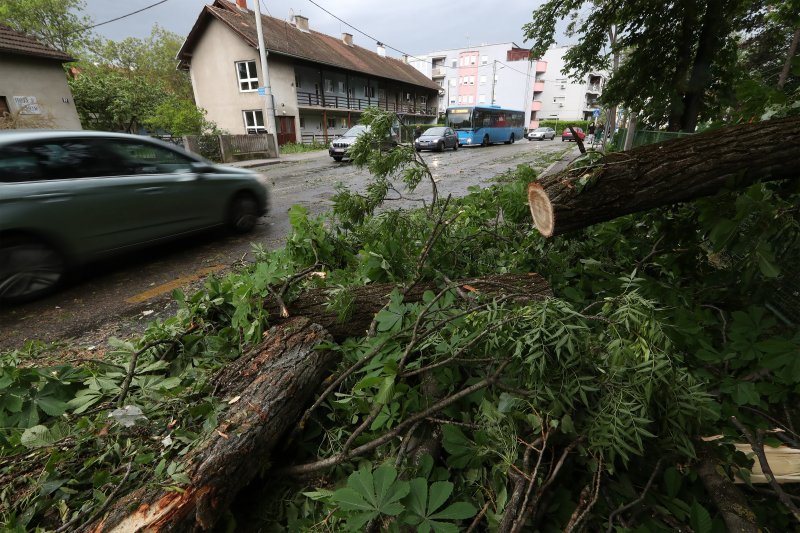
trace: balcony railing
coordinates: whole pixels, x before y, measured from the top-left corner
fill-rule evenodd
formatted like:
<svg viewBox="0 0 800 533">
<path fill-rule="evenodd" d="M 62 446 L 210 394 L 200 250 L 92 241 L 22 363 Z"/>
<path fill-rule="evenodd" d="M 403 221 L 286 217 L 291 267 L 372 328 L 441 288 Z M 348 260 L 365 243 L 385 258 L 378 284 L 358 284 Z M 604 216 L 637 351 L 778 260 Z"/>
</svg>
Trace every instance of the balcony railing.
<svg viewBox="0 0 800 533">
<path fill-rule="evenodd" d="M 444 67 L 434 67 L 436 68 L 432 68 L 432 78 L 443 77 L 447 76 L 446 75 L 446 68 Z"/>
<path fill-rule="evenodd" d="M 359 98 L 331 95 L 326 94 L 324 97 L 319 94 L 313 93 L 297 92 L 298 106 L 313 107 L 321 107 L 345 110 L 361 111 L 371 107 L 376 107 L 397 113 L 414 114 L 430 116 L 436 116 L 437 113 L 435 108 L 428 107 L 427 104 L 414 104 L 410 102 L 405 102 L 398 104 L 377 98 Z"/>
<path fill-rule="evenodd" d="M 599 94 L 601 91 L 600 85 L 596 84 L 591 84 L 587 86 L 587 93 Z"/>
<path fill-rule="evenodd" d="M 535 100 L 532 102 L 531 111 L 540 111 L 542 107 L 542 102 L 537 100 Z"/>
<path fill-rule="evenodd" d="M 547 61 L 538 61 L 536 62 L 535 71 L 537 73 L 542 73 L 546 72 L 547 66 Z"/>
<path fill-rule="evenodd" d="M 536 81 L 534 84 L 533 91 L 536 92 L 541 92 L 544 90 L 545 82 L 543 81 Z"/>
</svg>

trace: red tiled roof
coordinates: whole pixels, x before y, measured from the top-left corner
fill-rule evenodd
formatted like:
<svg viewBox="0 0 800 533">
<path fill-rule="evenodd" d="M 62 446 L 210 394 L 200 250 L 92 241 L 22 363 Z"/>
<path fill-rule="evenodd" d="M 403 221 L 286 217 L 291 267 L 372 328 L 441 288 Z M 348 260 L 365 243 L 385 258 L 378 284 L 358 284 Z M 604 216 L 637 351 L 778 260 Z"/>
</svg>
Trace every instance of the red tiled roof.
<svg viewBox="0 0 800 533">
<path fill-rule="evenodd" d="M 39 57 L 58 60 L 62 62 L 67 62 L 74 61 L 74 58 L 63 52 L 42 43 L 32 38 L 5 25 L 0 24 L 0 52 Z"/>
<path fill-rule="evenodd" d="M 438 91 L 440 86 L 410 65 L 394 58 L 380 56 L 376 53 L 355 45 L 347 45 L 341 40 L 325 34 L 314 31 L 302 31 L 286 21 L 262 15 L 262 24 L 266 48 L 268 52 L 328 65 L 387 79 L 395 80 Z M 252 48 L 257 48 L 257 35 L 254 12 L 250 10 L 242 11 L 226 0 L 215 0 L 214 4 L 205 6 L 178 54 L 178 58 L 184 66 L 190 61 L 192 51 L 212 17 L 224 23 L 243 38 Z"/>
</svg>

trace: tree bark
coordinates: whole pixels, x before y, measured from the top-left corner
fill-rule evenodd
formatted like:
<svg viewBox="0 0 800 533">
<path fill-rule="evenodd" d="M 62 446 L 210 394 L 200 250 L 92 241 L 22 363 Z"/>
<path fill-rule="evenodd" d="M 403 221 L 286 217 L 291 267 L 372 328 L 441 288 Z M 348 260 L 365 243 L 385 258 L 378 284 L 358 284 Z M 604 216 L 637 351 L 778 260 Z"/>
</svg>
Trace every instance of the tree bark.
<svg viewBox="0 0 800 533">
<path fill-rule="evenodd" d="M 391 283 L 384 283 L 354 287 L 350 290 L 353 300 L 351 307 L 353 311 L 345 321 L 340 321 L 336 311 L 329 308 L 329 289 L 310 289 L 300 294 L 296 300 L 286 303 L 290 316 L 303 316 L 325 328 L 338 343 L 349 337 L 360 337 L 365 335 L 376 313 L 380 311 L 389 300 L 389 295 L 398 285 Z M 458 284 L 466 292 L 473 294 L 494 295 L 505 295 L 518 294 L 517 301 L 527 301 L 540 300 L 552 295 L 552 290 L 546 280 L 536 273 L 508 274 L 492 275 L 470 280 L 459 280 Z M 404 302 L 420 302 L 425 291 L 439 292 L 440 287 L 432 283 L 419 283 L 406 294 Z M 271 323 L 277 323 L 281 321 L 279 306 L 274 298 L 267 298 L 264 305 L 270 312 L 269 319 Z"/>
<path fill-rule="evenodd" d="M 114 504 L 104 516 L 87 529 L 93 532 L 124 531 L 195 531 L 211 529 L 239 492 L 261 472 L 269 460 L 270 454 L 279 441 L 298 420 L 339 356 L 338 352 L 318 349 L 319 343 L 332 338 L 320 323 L 329 325 L 339 340 L 355 335 L 363 336 L 376 313 L 383 307 L 396 284 L 376 284 L 353 289 L 355 314 L 345 323 L 339 323 L 336 313 L 327 308 L 328 293 L 325 289 L 308 290 L 289 305 L 290 313 L 303 316 L 281 318 L 277 301 L 268 305 L 276 324 L 260 346 L 223 368 L 213 379 L 218 396 L 229 399 L 230 407 L 217 428 L 192 450 L 182 462 L 190 482 L 181 493 L 144 487 L 135 490 Z M 459 282 L 460 291 L 471 293 L 512 296 L 515 301 L 539 300 L 552 295 L 550 287 L 540 275 L 531 273 L 495 275 Z M 433 284 L 418 284 L 406 296 L 405 301 L 421 301 L 425 290 L 438 290 Z"/>
<path fill-rule="evenodd" d="M 297 420 L 338 356 L 335 352 L 317 349 L 318 344 L 330 338 L 321 327 L 303 318 L 294 318 L 272 328 L 265 340 L 259 347 L 223 369 L 215 378 L 222 396 L 230 399 L 231 407 L 214 432 L 206 437 L 183 461 L 190 482 L 182 492 L 166 491 L 155 488 L 141 487 L 114 504 L 104 517 L 88 529 L 93 532 L 118 531 L 190 531 L 211 529 L 239 491 L 258 475 L 269 460 L 269 453 L 285 433 Z"/>
<path fill-rule="evenodd" d="M 750 508 L 745 497 L 735 485 L 717 472 L 717 463 L 713 460 L 711 451 L 707 443 L 700 443 L 698 447 L 700 462 L 696 465 L 695 470 L 702 481 L 709 495 L 714 502 L 727 527 L 728 531 L 738 533 L 756 533 L 760 531 L 756 523 L 756 517 Z"/>
<path fill-rule="evenodd" d="M 562 234 L 625 215 L 715 194 L 726 188 L 743 188 L 757 182 L 796 178 L 800 173 L 797 163 L 800 158 L 800 137 L 794 134 L 800 127 L 800 115 L 788 118 L 724 128 L 661 143 L 638 147 L 629 151 L 609 154 L 598 164 L 580 169 L 570 169 L 528 185 L 528 200 L 535 227 L 546 237 Z"/>
<path fill-rule="evenodd" d="M 777 83 L 778 88 L 782 90 L 790 72 L 794 56 L 796 53 L 800 39 L 800 28 L 797 28 L 793 34 L 793 38 L 787 53 L 787 57 L 785 61 Z"/>
</svg>

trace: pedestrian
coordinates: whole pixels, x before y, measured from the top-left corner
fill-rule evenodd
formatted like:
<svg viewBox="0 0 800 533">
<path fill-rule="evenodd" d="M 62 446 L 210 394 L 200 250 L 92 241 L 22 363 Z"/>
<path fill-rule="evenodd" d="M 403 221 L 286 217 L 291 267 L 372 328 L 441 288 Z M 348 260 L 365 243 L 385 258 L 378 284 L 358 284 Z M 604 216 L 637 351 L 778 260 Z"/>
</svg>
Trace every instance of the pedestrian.
<svg viewBox="0 0 800 533">
<path fill-rule="evenodd" d="M 603 138 L 604 125 L 602 124 L 598 124 L 596 129 L 595 132 L 595 138 L 597 143 L 601 143 Z"/>
<path fill-rule="evenodd" d="M 588 134 L 590 138 L 589 140 L 591 144 L 594 144 L 595 140 L 595 130 L 596 128 L 594 123 L 591 123 L 588 127 Z"/>
</svg>

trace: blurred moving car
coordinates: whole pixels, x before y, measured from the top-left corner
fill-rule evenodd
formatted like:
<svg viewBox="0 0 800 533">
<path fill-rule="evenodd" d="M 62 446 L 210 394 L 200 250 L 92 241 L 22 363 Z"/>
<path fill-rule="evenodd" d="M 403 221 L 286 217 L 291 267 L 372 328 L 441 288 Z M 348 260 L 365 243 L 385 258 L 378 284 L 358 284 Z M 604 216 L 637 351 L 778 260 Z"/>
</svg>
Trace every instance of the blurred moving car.
<svg viewBox="0 0 800 533">
<path fill-rule="evenodd" d="M 548 139 L 553 140 L 556 134 L 555 130 L 553 128 L 545 127 L 540 127 L 535 129 L 528 132 L 527 137 L 529 141 L 538 140 L 540 141 Z"/>
<path fill-rule="evenodd" d="M 458 137 L 454 130 L 448 127 L 433 127 L 426 130 L 415 141 L 415 148 L 417 152 L 424 150 L 433 150 L 441 152 L 446 148 L 452 148 L 455 152 L 458 148 Z"/>
<path fill-rule="evenodd" d="M 329 147 L 329 154 L 336 162 L 340 162 L 345 158 L 349 158 L 349 149 L 356 141 L 361 134 L 369 131 L 369 126 L 363 125 L 356 125 L 347 130 L 342 136 L 333 139 Z M 398 145 L 394 132 L 386 138 L 381 144 L 381 150 L 388 150 Z"/>
<path fill-rule="evenodd" d="M 562 142 L 567 141 L 576 141 L 573 137 L 572 133 L 569 128 L 565 128 L 562 134 Z M 575 131 L 578 138 L 582 140 L 584 139 L 586 135 L 582 129 L 578 127 L 572 127 Z"/>
<path fill-rule="evenodd" d="M 215 226 L 226 225 L 239 232 L 250 232 L 267 209 L 268 195 L 265 178 L 252 171 L 214 164 L 167 143 L 141 136 L 95 132 L 0 132 L 0 301 L 24 301 L 45 294 L 58 285 L 69 268 L 103 256 L 162 241 Z"/>
</svg>

